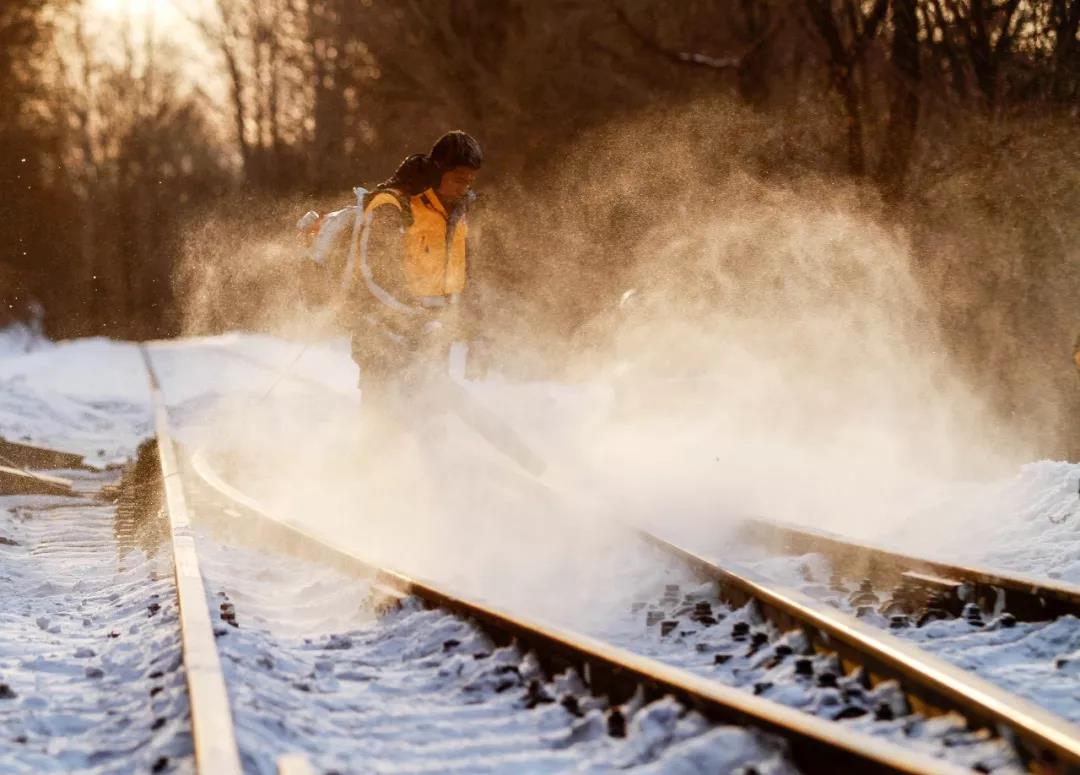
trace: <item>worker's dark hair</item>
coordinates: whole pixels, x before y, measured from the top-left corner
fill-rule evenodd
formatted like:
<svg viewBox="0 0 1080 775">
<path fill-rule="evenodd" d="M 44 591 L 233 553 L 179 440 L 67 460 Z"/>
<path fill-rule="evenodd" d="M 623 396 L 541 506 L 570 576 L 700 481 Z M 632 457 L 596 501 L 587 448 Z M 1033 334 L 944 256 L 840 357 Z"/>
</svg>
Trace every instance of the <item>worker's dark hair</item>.
<svg viewBox="0 0 1080 775">
<path fill-rule="evenodd" d="M 463 131 L 455 130 L 445 134 L 436 141 L 428 155 L 429 159 L 437 166 L 440 171 L 444 171 L 458 167 L 469 167 L 477 170 L 483 165 L 483 152 L 477 140 Z"/>
<path fill-rule="evenodd" d="M 409 196 L 417 195 L 438 183 L 440 173 L 429 157 L 423 154 L 412 154 L 404 159 L 391 177 L 379 185 L 377 189 L 392 189 Z"/>
<path fill-rule="evenodd" d="M 445 134 L 435 143 L 429 154 L 412 154 L 404 159 L 390 178 L 379 185 L 377 189 L 392 189 L 408 196 L 415 196 L 430 188 L 437 186 L 443 173 L 456 167 L 468 167 L 479 169 L 483 161 L 483 154 L 479 144 L 475 139 L 463 131 L 455 130 Z"/>
</svg>

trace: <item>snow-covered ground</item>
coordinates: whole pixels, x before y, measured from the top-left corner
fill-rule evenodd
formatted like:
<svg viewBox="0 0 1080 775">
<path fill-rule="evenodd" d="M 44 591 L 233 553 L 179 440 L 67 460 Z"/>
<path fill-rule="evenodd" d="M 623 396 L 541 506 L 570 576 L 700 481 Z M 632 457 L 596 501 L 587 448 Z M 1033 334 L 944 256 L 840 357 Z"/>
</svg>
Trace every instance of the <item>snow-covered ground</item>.
<svg viewBox="0 0 1080 775">
<path fill-rule="evenodd" d="M 131 345 L 102 339 L 88 339 L 57 344 L 39 343 L 28 351 L 0 349 L 0 436 L 11 441 L 24 442 L 80 453 L 91 466 L 121 461 L 131 456 L 139 441 L 151 434 L 148 408 L 149 396 L 147 382 L 138 350 Z"/>
<path fill-rule="evenodd" d="M 179 632 L 169 556 L 149 557 L 140 547 L 118 544 L 111 507 L 85 497 L 0 496 L 0 771 L 7 773 L 193 773 L 186 686 L 180 660 Z M 63 472 L 76 479 L 78 492 L 93 495 L 103 481 L 116 479 L 115 472 L 93 475 Z"/>
<path fill-rule="evenodd" d="M 736 507 L 731 491 L 718 493 L 718 479 L 708 473 L 708 450 L 690 449 L 675 459 L 658 434 L 656 469 L 663 479 L 647 478 L 649 449 L 627 451 L 638 458 L 635 469 L 595 440 L 611 428 L 626 428 L 609 388 L 596 385 L 510 382 L 497 377 L 469 389 L 490 408 L 508 420 L 550 461 L 551 473 L 545 480 L 576 505 L 618 504 L 619 511 L 661 525 L 667 520 L 686 528 L 685 513 L 694 514 L 689 526 L 705 535 L 720 530 Z M 270 417 L 290 444 L 300 428 L 313 436 L 328 455 L 328 446 L 358 437 L 356 373 L 344 341 L 304 344 L 261 335 L 233 334 L 151 344 L 175 425 L 182 436 L 203 423 L 217 428 L 253 425 Z M 1040 460 L 1030 463 L 1011 476 L 988 482 L 934 483 L 905 518 L 882 523 L 870 518 L 852 526 L 852 532 L 918 551 L 1080 582 L 1080 464 Z M 82 452 L 93 465 L 130 456 L 138 440 L 151 434 L 146 376 L 138 350 L 133 344 L 95 339 L 48 343 L 22 331 L 0 332 L 0 437 Z M 508 465 L 466 430 L 458 427 L 461 448 L 486 469 Z M 250 439 L 234 433 L 224 446 L 242 447 L 263 445 L 269 434 Z M 227 355 L 231 351 L 279 369 L 279 374 Z M 291 373 L 327 386 L 327 392 L 287 378 Z M 838 470 L 836 488 L 843 488 L 843 472 Z M 775 482 L 782 492 L 788 483 Z"/>
<path fill-rule="evenodd" d="M 668 520 L 690 533 L 715 534 L 731 523 L 728 514 L 740 511 L 734 492 L 720 493 L 708 449 L 688 446 L 684 455 L 671 460 L 672 449 L 662 441 L 663 426 L 656 426 L 656 459 L 649 461 L 650 449 L 619 451 L 638 457 L 632 469 L 601 440 L 607 434 L 616 446 L 631 419 L 622 414 L 616 392 L 609 384 L 515 383 L 495 375 L 487 382 L 469 385 L 470 392 L 514 426 L 550 463 L 545 483 L 576 506 L 604 501 L 618 504 L 619 516 L 639 517 L 660 529 Z M 930 481 L 904 518 L 882 522 L 871 515 L 850 525 L 852 533 L 919 553 L 969 561 L 1080 583 L 1080 463 L 1036 460 L 1007 477 L 985 481 Z M 195 396 L 251 394 L 248 404 L 284 405 L 291 416 L 283 419 L 300 424 L 306 419 L 330 423 L 320 406 L 332 401 L 333 410 L 357 402 L 356 372 L 344 340 L 309 346 L 264 336 L 230 335 L 166 344 L 154 357 L 177 365 L 164 381 L 170 402 L 180 406 Z M 231 350 L 276 368 L 277 372 L 259 369 L 213 353 Z M 470 448 L 483 443 L 461 428 L 461 447 L 469 446 L 471 454 L 480 458 L 489 451 Z M 330 390 L 314 401 L 319 391 L 288 379 L 290 373 L 324 385 Z M 819 486 L 843 492 L 846 474 L 837 469 L 835 482 L 822 481 Z M 800 492 L 781 479 L 772 485 L 798 503 Z M 660 479 L 640 475 L 652 465 Z M 213 372 L 219 381 L 205 381 L 206 371 Z M 681 512 L 693 513 L 689 524 Z M 180 364 L 200 364 L 195 370 Z"/>
<path fill-rule="evenodd" d="M 1057 461 L 1040 461 L 1025 465 L 1013 477 L 979 486 L 970 485 L 943 493 L 941 497 L 905 522 L 897 525 L 885 536 L 898 546 L 926 552 L 932 550 L 945 557 L 1004 568 L 1080 584 L 1080 464 Z M 934 545 L 928 546 L 925 538 L 928 533 L 935 536 Z"/>
<path fill-rule="evenodd" d="M 343 341 L 307 345 L 260 335 L 235 334 L 150 344 L 176 432 L 188 450 L 203 449 L 229 465 L 234 482 L 311 530 L 378 562 L 445 581 L 508 606 L 527 606 L 532 613 L 595 632 L 615 632 L 626 623 L 626 588 L 659 583 L 670 570 L 623 535 L 617 521 L 629 518 L 698 542 L 722 536 L 731 515 L 758 502 L 745 496 L 752 486 L 771 481 L 782 490 L 788 483 L 763 470 L 739 484 L 717 473 L 733 459 L 712 456 L 707 445 L 669 445 L 662 423 L 626 435 L 633 422 L 611 387 L 595 384 L 517 383 L 497 377 L 469 388 L 488 408 L 509 420 L 552 465 L 542 484 L 531 480 L 452 417 L 437 443 L 412 440 L 381 446 L 363 435 L 355 370 Z M 904 518 L 856 525 L 863 535 L 907 549 L 1080 582 L 1080 465 L 1040 460 L 999 481 L 933 484 Z M 99 339 L 49 343 L 22 332 L 0 337 L 0 437 L 79 452 L 97 466 L 131 457 L 138 442 L 152 433 L 146 373 L 136 345 Z M 1016 668 L 1000 681 L 1022 693 L 1046 681 L 1051 651 L 1033 640 L 999 640 L 983 664 L 1011 664 Z M 262 637 L 278 644 L 288 615 L 267 616 Z M 387 625 L 423 642 L 414 611 Z M 39 680 L 12 662 L 0 670 L 0 682 Z M 359 632 L 366 626 L 360 619 L 324 625 L 328 631 Z M 292 568 L 298 589 L 319 576 L 318 569 Z M 942 631 L 928 644 L 948 657 L 952 634 Z M 23 590 L 6 565 L 0 568 L 0 584 Z M 841 493 L 848 480 L 838 465 L 835 482 L 818 483 Z M 1027 634 L 1072 643 L 1057 624 L 1052 632 Z M 377 635 L 368 632 L 371 659 L 382 658 Z M 957 640 L 954 658 L 980 659 Z M 295 663 L 296 671 L 312 669 L 321 658 L 309 653 L 312 663 Z M 444 699 L 460 689 L 445 683 L 440 690 Z M 797 505 L 800 492 L 793 490 L 784 502 Z M 1050 705 L 1071 717 L 1071 705 Z M 1018 627 L 1007 638 L 1021 638 L 1027 631 Z M 289 379 L 291 373 L 326 387 Z"/>
</svg>

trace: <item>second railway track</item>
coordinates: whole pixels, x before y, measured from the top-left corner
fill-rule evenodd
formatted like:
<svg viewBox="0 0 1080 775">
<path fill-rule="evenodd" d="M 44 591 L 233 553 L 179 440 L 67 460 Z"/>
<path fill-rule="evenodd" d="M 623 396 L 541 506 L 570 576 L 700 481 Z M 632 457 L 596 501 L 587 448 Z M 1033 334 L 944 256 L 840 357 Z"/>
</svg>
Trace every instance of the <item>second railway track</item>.
<svg viewBox="0 0 1080 775">
<path fill-rule="evenodd" d="M 967 605 L 974 605 L 984 613 L 1007 612 L 1019 621 L 1041 621 L 1067 615 L 1080 617 L 1080 587 L 1045 578 L 1039 578 L 999 570 L 924 558 L 814 530 L 750 517 L 742 520 L 736 537 L 740 540 L 761 546 L 776 554 L 819 554 L 825 557 L 836 576 L 849 582 L 869 581 L 875 589 L 886 591 L 898 615 L 910 615 L 920 609 L 934 608 L 943 615 L 962 616 Z"/>
<path fill-rule="evenodd" d="M 884 682 L 895 682 L 904 697 L 902 708 L 928 718 L 949 712 L 961 715 L 971 730 L 982 729 L 986 736 L 996 736 L 1016 750 L 1020 765 L 1033 772 L 1080 772 L 1080 728 L 1037 705 L 853 616 L 746 569 L 727 567 L 648 533 L 643 537 L 664 552 L 687 562 L 699 578 L 714 584 L 718 597 L 734 609 L 751 606 L 751 618 L 769 626 L 759 630 L 762 640 L 750 653 L 760 652 L 756 664 L 760 664 L 792 635 L 805 656 L 824 656 L 832 661 L 830 685 L 843 689 L 845 676 L 849 686 L 870 689 Z M 789 647 L 787 665 L 774 658 L 771 668 L 754 675 L 770 690 L 769 679 L 801 669 Z M 881 715 L 880 708 L 841 704 L 835 712 L 851 708 Z M 822 668 L 806 665 L 807 676 L 813 678 Z M 994 769 L 988 762 L 970 761 L 984 770 Z M 884 721 L 893 721 L 896 709 L 886 711 Z M 962 749 L 956 741 L 945 745 Z"/>
</svg>

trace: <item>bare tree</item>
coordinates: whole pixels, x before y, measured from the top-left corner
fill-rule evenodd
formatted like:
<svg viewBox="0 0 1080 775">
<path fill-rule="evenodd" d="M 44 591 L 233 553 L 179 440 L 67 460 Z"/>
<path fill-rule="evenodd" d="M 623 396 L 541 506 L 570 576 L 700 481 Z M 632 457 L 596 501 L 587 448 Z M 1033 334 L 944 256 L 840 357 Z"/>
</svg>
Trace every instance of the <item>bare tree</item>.
<svg viewBox="0 0 1080 775">
<path fill-rule="evenodd" d="M 211 139 L 199 94 L 185 85 L 175 66 L 177 55 L 155 33 L 152 15 L 141 30 L 129 23 L 114 30 L 89 31 L 80 13 L 71 14 L 53 77 L 50 110 L 59 125 L 72 128 L 62 137 L 58 151 L 68 186 L 73 193 L 80 237 L 78 265 L 64 270 L 68 288 L 77 317 L 97 329 L 124 336 L 158 328 L 168 308 L 172 255 L 166 248 L 180 224 L 176 214 L 197 193 L 222 181 L 222 161 Z M 120 57 L 103 55 L 116 43 Z"/>
<path fill-rule="evenodd" d="M 70 198 L 65 186 L 56 182 L 54 149 L 63 128 L 49 114 L 47 91 L 48 81 L 42 65 L 51 49 L 56 31 L 49 12 L 59 13 L 65 3 L 60 0 L 7 0 L 0 4 L 0 172 L 0 298 L 0 322 L 33 314 L 53 279 L 57 253 L 75 252 L 74 238 L 71 232 L 59 233 L 49 221 L 57 209 L 64 209 Z"/>
<path fill-rule="evenodd" d="M 245 181 L 258 186 L 271 188 L 284 186 L 292 169 L 287 168 L 288 144 L 297 142 L 303 133 L 303 119 L 308 109 L 306 73 L 299 64 L 305 40 L 306 17 L 297 0 L 276 0 L 255 4 L 233 0 L 216 0 L 216 18 L 190 17 L 212 48 L 219 52 L 228 78 L 233 127 Z"/>
<path fill-rule="evenodd" d="M 740 97 L 750 104 L 763 105 L 769 100 L 777 44 L 786 22 L 791 16 L 791 3 L 786 0 L 717 0 L 695 3 L 675 19 L 670 42 L 660 37 L 660 19 L 670 15 L 666 6 L 649 7 L 647 15 L 640 10 L 635 14 L 623 1 L 611 0 L 611 8 L 615 17 L 636 43 L 644 49 L 676 65 L 711 70 L 719 75 L 732 74 Z M 710 39 L 703 39 L 703 30 Z"/>
<path fill-rule="evenodd" d="M 805 0 L 805 8 L 810 21 L 824 43 L 827 51 L 830 82 L 840 98 L 845 122 L 848 167 L 851 174 L 861 177 L 866 173 L 867 165 L 864 145 L 865 125 L 860 95 L 860 75 L 867 49 L 880 33 L 889 5 L 889 0 L 876 0 L 868 6 L 857 0 Z"/>
<path fill-rule="evenodd" d="M 1053 65 L 1050 94 L 1063 101 L 1080 99 L 1080 30 L 1080 0 L 1053 0 L 1051 18 L 1054 31 Z"/>
<path fill-rule="evenodd" d="M 917 15 L 917 0 L 893 0 L 891 16 L 892 37 L 890 57 L 890 100 L 877 179 L 888 199 L 895 202 L 902 196 L 918 124 L 921 98 L 921 48 L 919 38 L 919 23 Z"/>
<path fill-rule="evenodd" d="M 999 3 L 989 0 L 927 0 L 929 6 L 927 17 L 930 24 L 928 35 L 937 50 L 945 54 L 954 86 L 961 95 L 977 93 L 981 101 L 992 111 L 998 106 L 1002 69 L 1013 54 L 1013 44 L 1019 31 L 1018 18 L 1022 0 L 1003 0 Z"/>
</svg>

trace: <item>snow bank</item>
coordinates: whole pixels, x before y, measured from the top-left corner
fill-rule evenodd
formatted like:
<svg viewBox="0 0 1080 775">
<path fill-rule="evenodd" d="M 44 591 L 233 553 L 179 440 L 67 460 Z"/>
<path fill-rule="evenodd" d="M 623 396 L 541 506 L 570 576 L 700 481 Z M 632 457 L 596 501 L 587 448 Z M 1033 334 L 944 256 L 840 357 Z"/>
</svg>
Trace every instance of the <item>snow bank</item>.
<svg viewBox="0 0 1080 775">
<path fill-rule="evenodd" d="M 186 683 L 180 655 L 180 637 L 169 555 L 147 555 L 143 548 L 118 543 L 114 523 L 115 508 L 78 498 L 8 497 L 0 498 L 0 704 L 0 769 L 6 774 L 46 775 L 77 772 L 89 775 L 124 772 L 192 773 L 193 767 Z M 115 479 L 113 472 L 81 474 L 76 489 L 84 495 Z"/>
<path fill-rule="evenodd" d="M 887 537 L 891 543 L 909 550 L 1013 570 L 1032 575 L 1040 575 L 1080 584 L 1080 463 L 1041 461 L 1024 465 L 1016 475 L 1004 480 L 983 484 L 957 485 L 941 492 L 935 502 L 895 528 Z"/>
<path fill-rule="evenodd" d="M 135 345 L 99 338 L 43 345 L 28 352 L 0 354 L 0 436 L 12 441 L 30 443 L 83 454 L 90 464 L 102 465 L 131 457 L 139 441 L 151 434 L 148 383 L 140 355 Z"/>
</svg>

